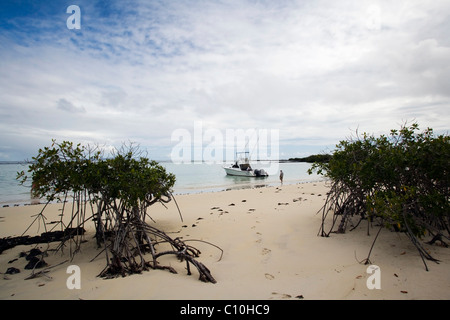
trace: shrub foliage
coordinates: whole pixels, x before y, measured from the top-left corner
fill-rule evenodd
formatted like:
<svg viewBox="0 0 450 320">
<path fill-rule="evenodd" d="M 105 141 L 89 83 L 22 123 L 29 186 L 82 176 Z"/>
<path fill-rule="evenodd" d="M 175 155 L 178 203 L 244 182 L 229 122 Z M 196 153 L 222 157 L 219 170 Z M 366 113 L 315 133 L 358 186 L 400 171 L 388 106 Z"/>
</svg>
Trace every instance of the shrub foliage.
<svg viewBox="0 0 450 320">
<path fill-rule="evenodd" d="M 163 232 L 149 225 L 146 221 L 149 216 L 147 209 L 155 203 L 167 203 L 173 199 L 171 189 L 175 182 L 175 177 L 156 162 L 141 156 L 142 152 L 135 145 L 125 146 L 120 150 L 114 152 L 112 157 L 104 159 L 102 150 L 97 147 L 86 147 L 66 141 L 58 144 L 54 139 L 52 146 L 40 149 L 29 168 L 32 182 L 32 191 L 35 197 L 46 198 L 47 204 L 53 201 L 64 201 L 63 214 L 70 214 L 70 223 L 64 226 L 61 216 L 60 227 L 72 230 L 82 230 L 87 222 L 92 220 L 95 225 L 95 236 L 98 246 L 105 253 L 107 264 L 99 276 L 110 277 L 135 273 L 152 268 L 166 269 L 175 272 L 172 267 L 159 265 L 157 258 L 163 255 L 173 254 L 182 261 L 186 261 L 188 273 L 190 274 L 189 264 L 193 265 L 199 270 L 201 280 L 215 282 L 208 269 L 194 258 L 199 257 L 200 251 L 177 238 L 173 239 Z M 82 241 L 78 236 L 65 240 L 75 242 L 72 255 L 79 250 Z M 29 178 L 22 170 L 17 177 L 23 185 Z M 45 228 L 44 208 L 33 223 L 37 221 L 42 222 Z M 167 250 L 156 250 L 164 244 L 168 245 Z M 67 210 L 65 203 L 72 201 L 72 207 Z M 60 246 L 62 248 L 67 245 L 63 241 Z M 146 253 L 150 253 L 150 259 L 147 259 Z"/>
<path fill-rule="evenodd" d="M 437 135 L 429 128 L 421 132 L 417 123 L 410 125 L 404 125 L 398 130 L 391 130 L 390 135 L 376 137 L 366 134 L 342 141 L 337 146 L 329 162 L 314 163 L 309 173 L 316 172 L 329 178 L 331 182 L 331 189 L 322 210 L 322 223 L 319 234 L 326 237 L 332 232 L 345 233 L 350 218 L 356 216 L 362 220 L 366 219 L 370 222 L 378 220 L 382 226 L 405 232 L 418 249 L 422 258 L 437 261 L 423 248 L 421 241 L 426 234 L 432 236 L 431 244 L 438 240 L 446 246 L 444 239 L 450 239 L 450 206 L 449 202 L 450 180 L 450 140 L 448 135 Z M 333 213 L 331 227 L 326 228 L 326 218 L 329 212 Z"/>
</svg>

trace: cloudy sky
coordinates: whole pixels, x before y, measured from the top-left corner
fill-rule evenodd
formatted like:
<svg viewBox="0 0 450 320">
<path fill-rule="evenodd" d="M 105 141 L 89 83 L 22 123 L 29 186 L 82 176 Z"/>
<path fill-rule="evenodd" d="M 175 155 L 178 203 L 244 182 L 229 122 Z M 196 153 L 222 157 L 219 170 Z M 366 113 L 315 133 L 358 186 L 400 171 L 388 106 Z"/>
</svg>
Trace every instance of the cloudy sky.
<svg viewBox="0 0 450 320">
<path fill-rule="evenodd" d="M 280 159 L 332 150 L 336 144 L 358 130 L 378 135 L 387 133 L 407 121 L 417 121 L 421 128 L 431 127 L 438 133 L 447 133 L 450 127 L 450 0 L 367 1 L 245 0 L 167 0 L 101 1 L 81 0 L 59 1 L 21 1 L 1 0 L 0 5 L 0 160 L 24 160 L 36 155 L 38 149 L 51 144 L 53 139 L 117 147 L 129 140 L 148 150 L 149 158 L 167 160 L 177 142 L 172 139 L 173 133 L 182 130 L 194 133 L 194 127 L 201 122 L 203 132 L 213 129 L 225 135 L 226 130 L 276 130 L 279 134 Z M 71 4 L 80 7 L 80 29 L 69 29 L 66 22 L 77 22 L 67 10 Z"/>
</svg>

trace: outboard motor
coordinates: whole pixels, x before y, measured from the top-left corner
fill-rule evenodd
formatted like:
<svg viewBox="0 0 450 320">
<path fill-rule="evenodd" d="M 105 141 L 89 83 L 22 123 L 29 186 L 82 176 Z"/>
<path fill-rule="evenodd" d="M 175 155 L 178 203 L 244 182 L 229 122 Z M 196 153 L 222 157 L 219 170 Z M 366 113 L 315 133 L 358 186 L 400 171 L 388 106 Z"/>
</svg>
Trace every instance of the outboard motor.
<svg viewBox="0 0 450 320">
<path fill-rule="evenodd" d="M 256 176 L 258 177 L 267 176 L 267 174 L 264 169 L 255 169 L 254 171 Z"/>
</svg>

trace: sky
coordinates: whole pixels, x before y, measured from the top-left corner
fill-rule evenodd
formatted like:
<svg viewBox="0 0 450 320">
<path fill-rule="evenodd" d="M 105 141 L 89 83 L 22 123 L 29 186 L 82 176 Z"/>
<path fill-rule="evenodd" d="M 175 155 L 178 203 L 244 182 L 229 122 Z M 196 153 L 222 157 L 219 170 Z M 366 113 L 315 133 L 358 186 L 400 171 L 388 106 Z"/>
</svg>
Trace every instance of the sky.
<svg viewBox="0 0 450 320">
<path fill-rule="evenodd" d="M 386 134 L 406 123 L 417 122 L 422 130 L 430 126 L 438 134 L 448 134 L 450 124 L 450 0 L 369 1 L 243 0 L 165 0 L 101 1 L 89 0 L 21 1 L 1 0 L 0 5 L 0 161 L 22 161 L 37 155 L 38 149 L 51 145 L 52 139 L 115 148 L 127 143 L 135 143 L 147 152 L 150 159 L 170 160 L 176 147 L 195 144 L 194 139 L 202 139 L 201 147 L 226 145 L 227 132 L 277 133 L 265 142 L 277 144 L 277 156 L 281 159 L 331 152 L 337 143 L 359 132 L 377 135 Z M 79 15 L 67 10 L 70 5 L 79 6 Z"/>
</svg>

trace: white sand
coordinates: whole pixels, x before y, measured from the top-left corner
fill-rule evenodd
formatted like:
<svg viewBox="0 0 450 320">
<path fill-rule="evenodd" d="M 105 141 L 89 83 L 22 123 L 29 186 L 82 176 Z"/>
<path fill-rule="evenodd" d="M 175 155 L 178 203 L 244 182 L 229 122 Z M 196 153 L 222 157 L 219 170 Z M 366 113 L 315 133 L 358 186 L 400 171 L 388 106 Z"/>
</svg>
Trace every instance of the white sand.
<svg viewBox="0 0 450 320">
<path fill-rule="evenodd" d="M 156 205 L 149 209 L 157 227 L 175 237 L 208 241 L 224 249 L 223 258 L 219 261 L 221 251 L 203 242 L 190 242 L 203 252 L 198 260 L 208 267 L 218 283 L 214 284 L 199 282 L 197 270 L 192 267 L 193 275 L 186 275 L 185 265 L 172 256 L 160 261 L 175 268 L 179 274 L 174 274 L 161 270 L 151 270 L 142 274 L 108 280 L 96 277 L 106 264 L 103 255 L 90 262 L 98 253 L 90 224 L 81 252 L 74 259 L 59 266 L 54 266 L 69 258 L 69 247 L 63 253 L 52 253 L 44 260 L 52 267 L 47 274 L 51 279 L 44 277 L 25 280 L 32 272 L 24 269 L 26 262 L 24 258 L 18 258 L 19 252 L 29 250 L 34 246 L 20 246 L 7 250 L 0 255 L 0 272 L 4 273 L 9 266 L 21 269 L 20 274 L 6 275 L 2 274 L 0 280 L 0 299 L 218 299 L 222 300 L 237 299 L 298 299 L 299 295 L 306 299 L 450 299 L 450 249 L 434 245 L 424 245 L 434 256 L 442 261 L 438 264 L 427 261 L 430 271 L 426 271 L 417 251 L 404 234 L 382 231 L 371 255 L 371 263 L 380 267 L 381 289 L 369 289 L 365 283 L 371 275 L 366 272 L 368 266 L 357 262 L 366 258 L 377 230 L 372 228 L 367 237 L 367 225 L 364 221 L 357 230 L 340 235 L 334 234 L 327 238 L 317 236 L 321 221 L 321 214 L 316 214 L 323 204 L 327 190 L 325 182 L 278 186 L 189 195 L 180 195 L 176 197 L 184 218 L 182 223 L 173 200 L 165 209 L 162 205 Z M 0 237 L 21 235 L 42 205 L 0 208 Z M 66 282 L 70 275 L 66 272 L 68 265 L 79 265 L 81 272 L 81 289 L 68 290 Z M 51 205 L 45 212 L 49 222 L 58 219 L 60 205 Z M 27 234 L 38 234 L 44 231 L 42 227 L 38 230 L 34 226 Z"/>
</svg>

